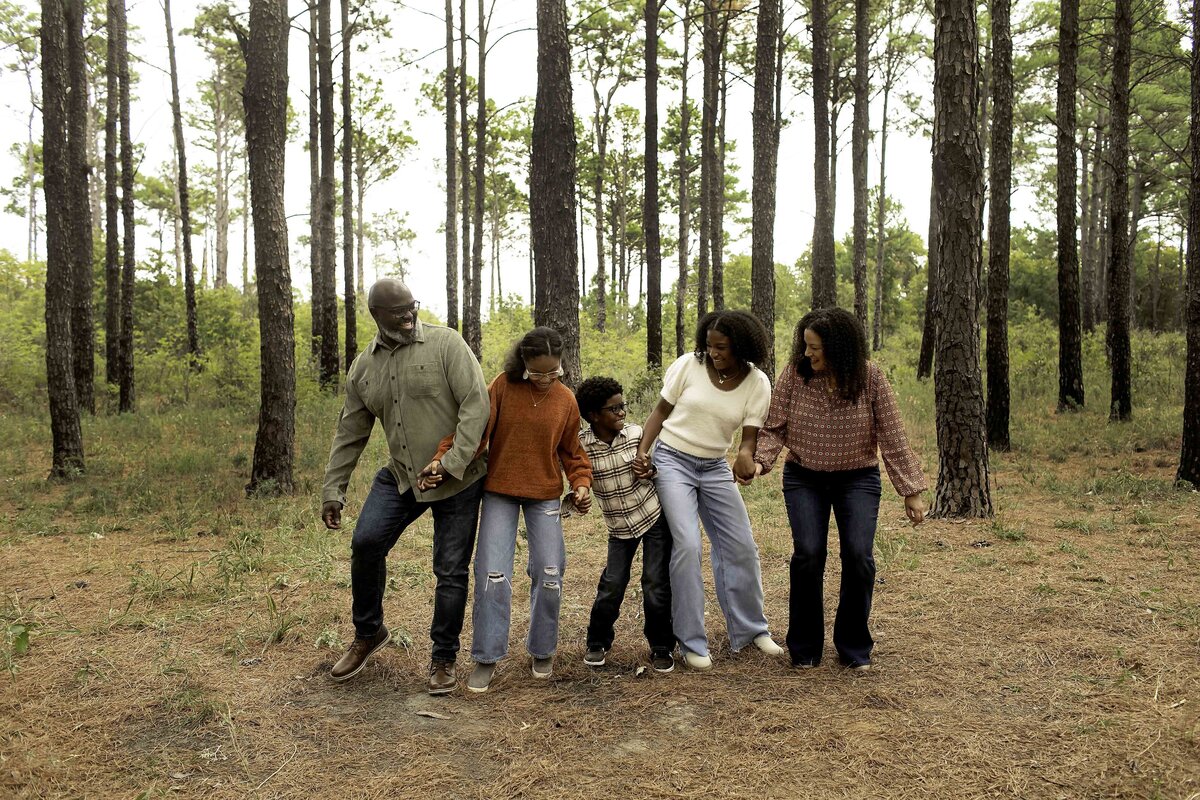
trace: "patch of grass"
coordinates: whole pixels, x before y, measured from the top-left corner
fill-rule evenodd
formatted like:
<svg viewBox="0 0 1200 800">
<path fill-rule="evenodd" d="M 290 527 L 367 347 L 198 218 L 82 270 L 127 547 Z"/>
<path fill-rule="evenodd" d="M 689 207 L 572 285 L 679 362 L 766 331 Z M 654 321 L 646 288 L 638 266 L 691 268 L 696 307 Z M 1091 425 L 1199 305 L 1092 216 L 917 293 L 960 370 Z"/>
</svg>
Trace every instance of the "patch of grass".
<svg viewBox="0 0 1200 800">
<path fill-rule="evenodd" d="M 1072 530 L 1085 535 L 1090 535 L 1092 532 L 1092 527 L 1090 521 L 1083 519 L 1060 520 L 1054 521 L 1054 528 L 1061 530 Z"/>
<path fill-rule="evenodd" d="M 893 567 L 908 570 L 916 570 L 920 565 L 920 558 L 914 550 L 906 535 L 902 534 L 890 535 L 884 535 L 882 531 L 875 539 L 876 562 L 880 567 Z"/>
<path fill-rule="evenodd" d="M 990 527 L 991 534 L 1000 539 L 1005 541 L 1018 542 L 1026 540 L 1026 531 L 1024 525 L 1009 525 L 1002 517 L 998 516 L 992 520 Z"/>
<path fill-rule="evenodd" d="M 1097 478 L 1085 483 L 1082 490 L 1086 493 L 1128 499 L 1146 499 L 1150 500 L 1166 498 L 1173 493 L 1173 481 L 1165 479 L 1135 475 L 1121 468 L 1113 475 Z"/>
</svg>

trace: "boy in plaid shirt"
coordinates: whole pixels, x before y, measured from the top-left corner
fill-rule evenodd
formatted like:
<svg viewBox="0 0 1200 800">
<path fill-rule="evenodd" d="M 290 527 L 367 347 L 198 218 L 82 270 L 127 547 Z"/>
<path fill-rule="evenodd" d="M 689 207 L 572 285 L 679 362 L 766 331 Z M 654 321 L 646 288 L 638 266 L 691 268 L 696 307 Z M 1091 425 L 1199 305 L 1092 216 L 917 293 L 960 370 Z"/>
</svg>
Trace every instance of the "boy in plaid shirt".
<svg viewBox="0 0 1200 800">
<path fill-rule="evenodd" d="M 600 577 L 588 627 L 585 663 L 593 668 L 603 666 L 614 637 L 614 628 L 631 574 L 631 566 L 640 542 L 644 542 L 641 584 L 644 604 L 644 633 L 650 646 L 652 666 L 658 672 L 672 672 L 675 640 L 672 628 L 669 571 L 672 537 L 652 481 L 635 477 L 632 468 L 642 434 L 641 426 L 625 423 L 626 411 L 622 385 L 610 377 L 591 377 L 578 386 L 576 395 L 581 417 L 591 425 L 580 432 L 580 441 L 591 463 L 593 476 L 592 491 L 599 503 L 609 534 L 607 564 Z"/>
</svg>

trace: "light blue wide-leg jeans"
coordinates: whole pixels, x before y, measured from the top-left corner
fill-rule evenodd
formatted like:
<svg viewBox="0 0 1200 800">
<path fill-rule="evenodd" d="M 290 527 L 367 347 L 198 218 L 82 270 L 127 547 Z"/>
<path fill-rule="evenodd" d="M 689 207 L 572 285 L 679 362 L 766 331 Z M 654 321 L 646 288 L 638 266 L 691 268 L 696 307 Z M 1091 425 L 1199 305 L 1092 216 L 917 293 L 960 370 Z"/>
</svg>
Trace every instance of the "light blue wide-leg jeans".
<svg viewBox="0 0 1200 800">
<path fill-rule="evenodd" d="M 700 520 L 703 524 L 711 543 L 710 554 L 717 598 L 725 617 L 731 648 L 736 652 L 769 630 L 765 615 L 759 555 L 751 530 L 748 515 L 725 458 L 703 458 L 689 455 L 658 441 L 653 452 L 653 461 L 658 470 L 655 481 L 661 504 L 672 531 L 673 545 L 670 567 L 674 632 L 683 650 L 704 656 L 709 654 L 704 622 L 704 595 L 701 568 Z"/>
<path fill-rule="evenodd" d="M 559 509 L 559 500 L 530 500 L 485 491 L 483 500 L 474 568 L 473 636 L 471 654 L 477 663 L 495 663 L 507 654 L 511 622 L 512 580 L 518 517 L 524 511 L 528 543 L 528 574 L 530 578 L 530 627 L 526 640 L 527 651 L 536 659 L 553 656 L 557 646 L 563 575 L 566 567 L 566 556 Z"/>
</svg>

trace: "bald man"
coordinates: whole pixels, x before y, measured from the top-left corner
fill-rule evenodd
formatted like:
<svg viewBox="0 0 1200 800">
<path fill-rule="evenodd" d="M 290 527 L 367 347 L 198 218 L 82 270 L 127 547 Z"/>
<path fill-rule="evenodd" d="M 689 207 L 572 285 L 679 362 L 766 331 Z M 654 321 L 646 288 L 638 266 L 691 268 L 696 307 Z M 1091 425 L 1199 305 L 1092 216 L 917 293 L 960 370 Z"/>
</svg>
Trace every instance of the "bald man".
<svg viewBox="0 0 1200 800">
<path fill-rule="evenodd" d="M 371 287 L 367 304 L 379 331 L 347 371 L 345 398 L 324 478 L 322 516 L 326 528 L 339 530 L 348 481 L 378 419 L 384 431 L 391 459 L 377 474 L 357 520 L 351 543 L 352 608 L 356 639 L 329 674 L 337 682 L 347 681 L 362 670 L 370 656 L 389 642 L 391 636 L 383 623 L 383 597 L 386 584 L 386 556 L 404 530 L 428 509 L 432 510 L 434 531 L 432 560 L 436 583 L 431 637 L 432 653 L 427 687 L 430 694 L 445 694 L 457 687 L 455 664 L 466 605 L 469 565 L 474 544 L 486 465 L 484 456 L 475 457 L 489 416 L 489 400 L 480 365 L 457 331 L 418 320 L 419 305 L 404 282 L 384 278 Z M 454 447 L 437 462 L 431 462 L 441 439 L 453 433 Z M 422 480 L 421 472 L 428 464 L 436 470 L 434 480 Z"/>
</svg>

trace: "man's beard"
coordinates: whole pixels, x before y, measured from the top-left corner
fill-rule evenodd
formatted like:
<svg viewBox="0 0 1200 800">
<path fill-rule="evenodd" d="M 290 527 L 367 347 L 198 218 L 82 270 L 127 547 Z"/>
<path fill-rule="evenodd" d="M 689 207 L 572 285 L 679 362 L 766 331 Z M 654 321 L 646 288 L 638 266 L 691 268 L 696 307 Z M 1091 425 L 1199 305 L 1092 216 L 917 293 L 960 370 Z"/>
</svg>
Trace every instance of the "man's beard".
<svg viewBox="0 0 1200 800">
<path fill-rule="evenodd" d="M 406 330 L 398 327 L 394 328 L 377 323 L 381 336 L 392 343 L 400 345 L 406 345 L 412 342 L 414 338 L 416 330 L 414 320 L 414 327 Z"/>
</svg>

